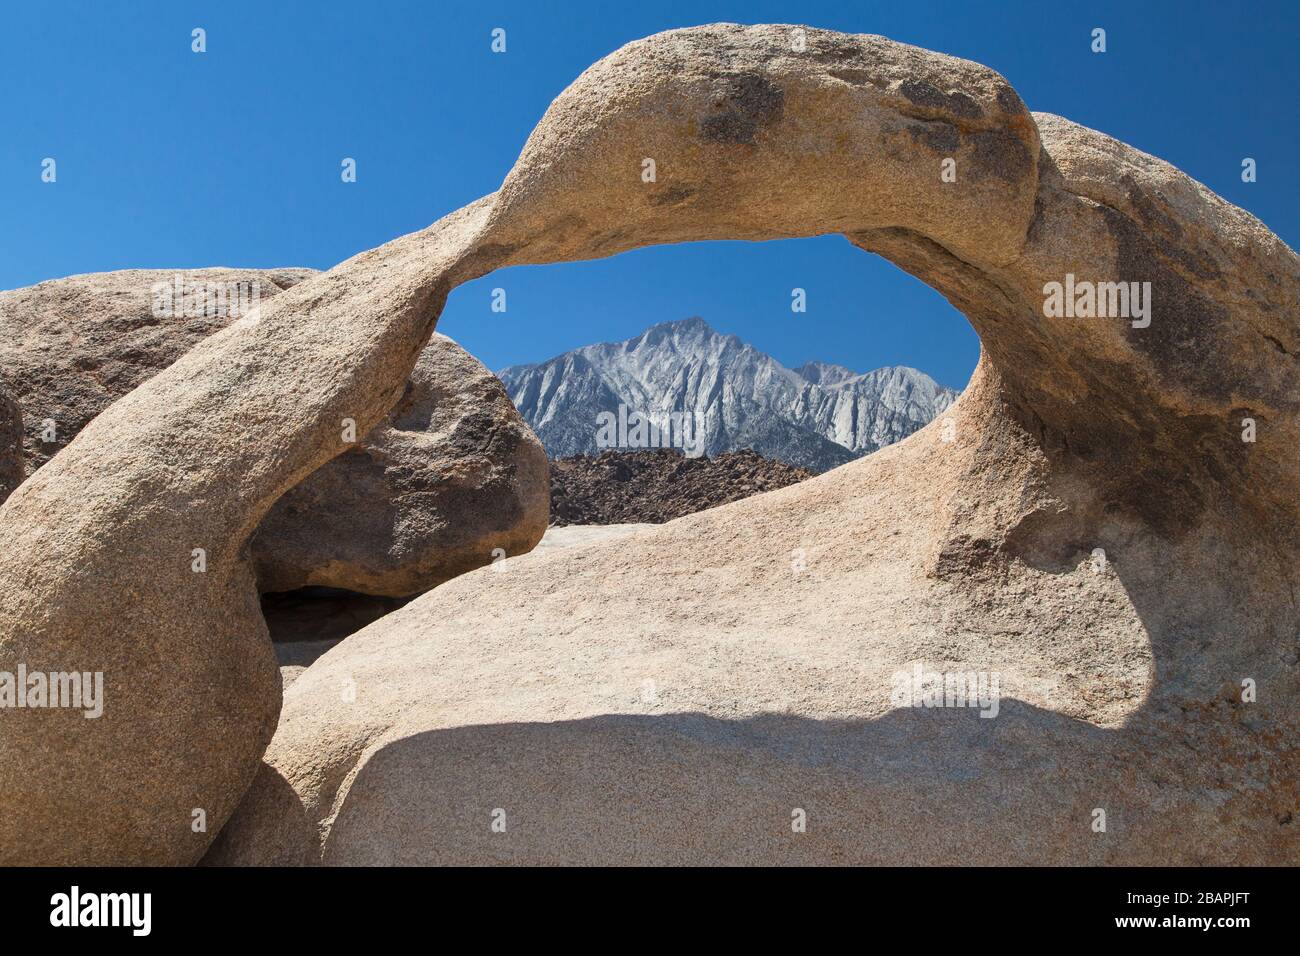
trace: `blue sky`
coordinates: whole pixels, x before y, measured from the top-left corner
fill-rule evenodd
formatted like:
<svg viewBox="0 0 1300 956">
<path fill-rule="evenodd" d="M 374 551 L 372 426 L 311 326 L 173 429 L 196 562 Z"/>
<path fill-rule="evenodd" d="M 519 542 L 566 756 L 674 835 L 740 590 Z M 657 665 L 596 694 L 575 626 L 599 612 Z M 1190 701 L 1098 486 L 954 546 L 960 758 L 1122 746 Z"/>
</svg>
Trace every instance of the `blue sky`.
<svg viewBox="0 0 1300 956">
<path fill-rule="evenodd" d="M 1300 4 L 1092 3 L 761 2 L 548 3 L 330 2 L 11 2 L 0 9 L 0 289 L 72 274 L 123 268 L 328 266 L 423 225 L 497 187 L 548 104 L 583 68 L 624 43 L 663 29 L 709 22 L 791 22 L 889 37 L 982 62 L 1006 75 L 1032 109 L 1059 113 L 1168 160 L 1261 218 L 1294 248 L 1300 241 L 1300 191 L 1297 187 Z M 653 323 L 697 314 L 794 366 L 814 357 L 865 370 L 887 364 L 913 364 L 953 387 L 963 385 L 979 353 L 976 335 L 940 296 L 890 264 L 855 250 L 839 236 L 764 244 L 712 243 L 639 250 L 604 261 L 512 269 L 455 290 L 439 326 L 493 368 L 542 359 L 579 345 L 629 337 Z M 808 289 L 808 313 L 790 313 L 790 289 Z M 492 286 L 508 289 L 506 315 L 488 309 Z M 357 183 L 340 182 L 341 158 L 357 159 Z M 507 30 L 507 54 L 490 52 L 492 28 Z M 1090 52 L 1090 31 L 1107 29 L 1107 53 Z M 191 29 L 207 30 L 208 52 L 191 53 Z M 58 182 L 41 183 L 41 161 L 56 158 Z M 1258 162 L 1258 182 L 1241 182 L 1241 159 Z"/>
</svg>

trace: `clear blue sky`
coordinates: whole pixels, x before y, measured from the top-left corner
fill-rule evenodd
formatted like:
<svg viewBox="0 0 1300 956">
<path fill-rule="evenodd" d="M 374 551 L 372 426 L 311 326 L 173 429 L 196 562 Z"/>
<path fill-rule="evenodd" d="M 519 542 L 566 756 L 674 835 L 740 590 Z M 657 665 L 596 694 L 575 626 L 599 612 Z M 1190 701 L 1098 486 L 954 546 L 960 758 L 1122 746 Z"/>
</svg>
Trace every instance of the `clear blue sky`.
<svg viewBox="0 0 1300 956">
<path fill-rule="evenodd" d="M 586 66 L 629 40 L 672 27 L 719 21 L 796 23 L 885 36 L 982 62 L 1007 76 L 1031 108 L 1058 113 L 1165 158 L 1262 219 L 1294 248 L 1300 240 L 1299 3 L 1057 3 L 723 2 L 442 3 L 438 2 L 161 2 L 98 0 L 83 3 L 9 2 L 0 7 L 0 289 L 71 274 L 134 267 L 330 265 L 436 219 L 497 187 L 547 104 Z M 578 345 L 625 338 L 656 322 L 698 314 L 793 365 L 815 357 L 864 370 L 888 364 L 913 364 L 949 385 L 963 385 L 977 357 L 977 336 L 941 297 L 892 266 L 830 237 L 765 244 L 715 243 L 641 250 L 604 261 L 509 270 L 456 290 L 439 326 L 492 367 L 543 359 Z M 509 313 L 489 312 L 489 290 L 499 284 L 509 291 Z M 788 299 L 794 285 L 808 289 L 809 312 L 793 316 Z M 1239 164 L 1246 155 L 1258 160 L 1259 182 L 1242 184 Z M 1090 53 L 1090 30 L 1107 29 L 1108 53 Z M 358 182 L 340 182 L 341 158 L 357 158 Z M 490 52 L 490 30 L 507 29 L 508 53 Z M 208 53 L 191 53 L 192 28 L 207 29 Z M 39 181 L 44 157 L 57 159 L 57 183 Z"/>
</svg>

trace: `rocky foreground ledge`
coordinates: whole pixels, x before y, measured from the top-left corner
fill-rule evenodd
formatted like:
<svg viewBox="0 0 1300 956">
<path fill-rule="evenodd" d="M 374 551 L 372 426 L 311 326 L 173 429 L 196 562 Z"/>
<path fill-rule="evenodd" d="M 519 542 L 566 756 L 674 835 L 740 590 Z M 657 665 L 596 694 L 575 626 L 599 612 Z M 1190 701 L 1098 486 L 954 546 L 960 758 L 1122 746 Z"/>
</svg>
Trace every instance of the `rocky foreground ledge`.
<svg viewBox="0 0 1300 956">
<path fill-rule="evenodd" d="M 10 709 L 0 716 L 1 862 L 195 862 L 206 852 L 211 863 L 1296 863 L 1300 765 L 1296 594 L 1300 552 L 1300 260 L 1263 225 L 1162 161 L 1055 116 L 1029 113 L 1007 81 L 983 66 L 876 38 L 781 26 L 715 25 L 665 33 L 630 44 L 595 64 L 551 105 L 499 192 L 274 296 L 255 325 L 220 331 L 103 413 L 0 507 L 0 659 L 59 669 L 104 669 L 107 701 L 100 721 Z M 806 236 L 838 232 L 929 282 L 966 314 L 984 343 L 980 366 L 950 417 L 879 453 L 804 482 L 608 541 L 508 560 L 458 577 L 349 638 L 308 667 L 283 697 L 245 546 L 262 517 L 286 491 L 340 452 L 340 419 L 368 431 L 397 402 L 451 287 L 500 267 L 604 256 L 651 243 Z M 1045 290 L 1072 277 L 1091 283 L 1149 283 L 1150 321 L 1045 313 Z M 999 707 L 928 707 L 897 680 L 915 671 L 999 678 Z M 189 573 L 190 548 L 209 547 L 208 574 Z M 191 827 L 194 808 L 207 808 L 208 831 Z M 644 157 L 656 159 L 656 182 L 640 178 Z"/>
</svg>

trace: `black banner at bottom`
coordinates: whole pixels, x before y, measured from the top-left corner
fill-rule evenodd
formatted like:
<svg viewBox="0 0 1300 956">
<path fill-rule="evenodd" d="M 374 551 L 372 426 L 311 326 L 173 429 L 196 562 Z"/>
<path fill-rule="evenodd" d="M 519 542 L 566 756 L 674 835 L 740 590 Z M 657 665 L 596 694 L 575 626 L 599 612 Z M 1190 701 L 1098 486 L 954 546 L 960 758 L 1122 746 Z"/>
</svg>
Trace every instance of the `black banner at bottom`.
<svg viewBox="0 0 1300 956">
<path fill-rule="evenodd" d="M 1186 940 L 1195 935 L 1231 945 L 1242 934 L 1278 934 L 1292 920 L 1294 872 L 1280 869 L 893 869 L 763 874 L 751 885 L 744 871 L 729 872 L 724 879 L 697 871 L 665 872 L 662 889 L 653 888 L 657 873 L 602 872 L 596 881 L 586 872 L 389 869 L 0 869 L 0 910 L 7 943 L 77 934 L 79 940 L 252 941 L 376 941 L 375 935 L 459 926 L 464 933 L 484 932 L 494 942 L 511 929 L 535 936 L 556 934 L 561 921 L 580 934 L 613 921 L 657 935 L 667 923 L 687 919 L 735 932 L 737 922 L 750 921 L 754 929 L 771 928 L 771 921 L 814 919 L 830 928 L 847 920 L 868 935 L 907 923 L 915 931 L 926 926 L 942 936 L 960 928 L 998 929 L 997 936 L 1027 930 L 1054 931 L 1060 939 L 1133 936 Z"/>
</svg>

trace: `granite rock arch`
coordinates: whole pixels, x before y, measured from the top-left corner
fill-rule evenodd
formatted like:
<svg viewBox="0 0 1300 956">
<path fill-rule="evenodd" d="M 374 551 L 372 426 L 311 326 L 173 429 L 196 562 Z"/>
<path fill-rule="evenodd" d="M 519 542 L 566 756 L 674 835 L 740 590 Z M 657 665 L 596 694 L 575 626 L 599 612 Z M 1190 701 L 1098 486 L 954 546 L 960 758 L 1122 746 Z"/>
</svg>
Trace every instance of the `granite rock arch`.
<svg viewBox="0 0 1300 956">
<path fill-rule="evenodd" d="M 72 711 L 0 710 L 0 863 L 183 863 L 197 861 L 252 782 L 280 712 L 279 685 L 247 562 L 247 539 L 277 497 L 342 450 L 337 423 L 348 417 L 368 431 L 395 402 L 451 288 L 502 266 L 610 255 L 639 245 L 716 238 L 759 240 L 838 232 L 929 282 L 968 316 L 984 343 L 980 366 L 954 413 L 956 441 L 938 444 L 933 429 L 808 485 L 723 509 L 736 521 L 786 507 L 851 561 L 850 529 L 898 523 L 886 496 L 922 471 L 934 476 L 924 518 L 904 530 L 905 586 L 918 589 L 919 622 L 991 635 L 980 614 L 1014 634 L 1038 627 L 1029 674 L 1077 666 L 1102 685 L 1047 705 L 1024 683 L 1018 698 L 1095 727 L 1123 727 L 1165 716 L 1198 707 L 1224 769 L 1249 762 L 1269 797 L 1214 833 L 1206 859 L 1295 860 L 1269 820 L 1295 806 L 1297 481 L 1300 476 L 1300 261 L 1263 225 L 1162 161 L 1057 117 L 1029 112 L 1006 80 L 980 65 L 876 38 L 807 29 L 807 49 L 792 50 L 792 27 L 716 25 L 658 34 L 602 58 L 553 102 L 498 192 L 280 294 L 257 317 L 217 334 L 103 414 L 0 507 L 0 663 L 32 669 L 104 671 L 105 716 L 93 722 Z M 415 643 L 492 592 L 475 571 L 349 639 L 296 684 L 267 761 L 291 786 L 324 855 L 330 829 L 375 748 L 435 728 L 395 713 L 404 695 L 432 693 L 440 681 L 395 686 L 365 711 L 311 711 L 336 676 L 368 665 L 347 654 Z M 1044 285 L 1071 276 L 1152 283 L 1153 323 L 1044 317 Z M 1113 662 L 1077 633 L 1082 618 L 1051 603 L 1050 583 L 1099 547 L 1119 556 L 1120 574 L 1078 587 Z M 596 560 L 647 586 L 626 553 L 600 548 L 527 563 L 499 599 L 519 604 L 555 570 L 590 573 Z M 736 710 L 733 692 L 749 687 L 752 708 L 788 706 L 765 688 L 693 671 L 682 706 L 702 712 Z M 1252 737 L 1220 688 L 1247 669 L 1274 692 Z M 897 608 L 850 597 L 829 605 L 847 626 L 901 626 Z M 756 600 L 776 573 L 750 555 L 741 579 L 719 574 L 712 594 Z M 562 680 L 536 716 L 580 718 L 613 705 L 597 695 L 581 704 Z M 836 687 L 836 695 L 795 695 L 810 718 L 859 717 Z M 1160 836 L 1105 859 L 1143 859 L 1177 847 L 1185 829 L 1162 821 Z M 278 822 L 239 818 L 228 841 L 255 859 L 263 832 Z M 675 530 L 638 542 L 630 558 L 670 562 Z M 727 547 L 754 547 L 712 515 L 690 525 Z M 971 816 L 955 813 L 953 845 L 980 849 Z M 538 599 L 537 613 L 568 634 L 555 598 Z M 465 707 L 457 721 L 518 720 Z M 1186 825 L 1213 824 L 1213 808 L 1194 805 Z M 848 502 L 858 493 L 880 511 L 870 522 Z M 721 628 L 727 600 L 693 624 Z M 208 572 L 191 573 L 190 551 L 206 548 Z M 640 181 L 641 159 L 656 158 L 657 182 Z M 1257 442 L 1241 442 L 1241 418 L 1259 423 Z M 956 158 L 957 183 L 941 181 L 942 159 Z M 193 808 L 207 812 L 208 832 L 192 831 Z M 1222 750 L 1225 733 L 1249 755 Z M 1040 609 L 1017 606 L 1028 587 Z"/>
</svg>

